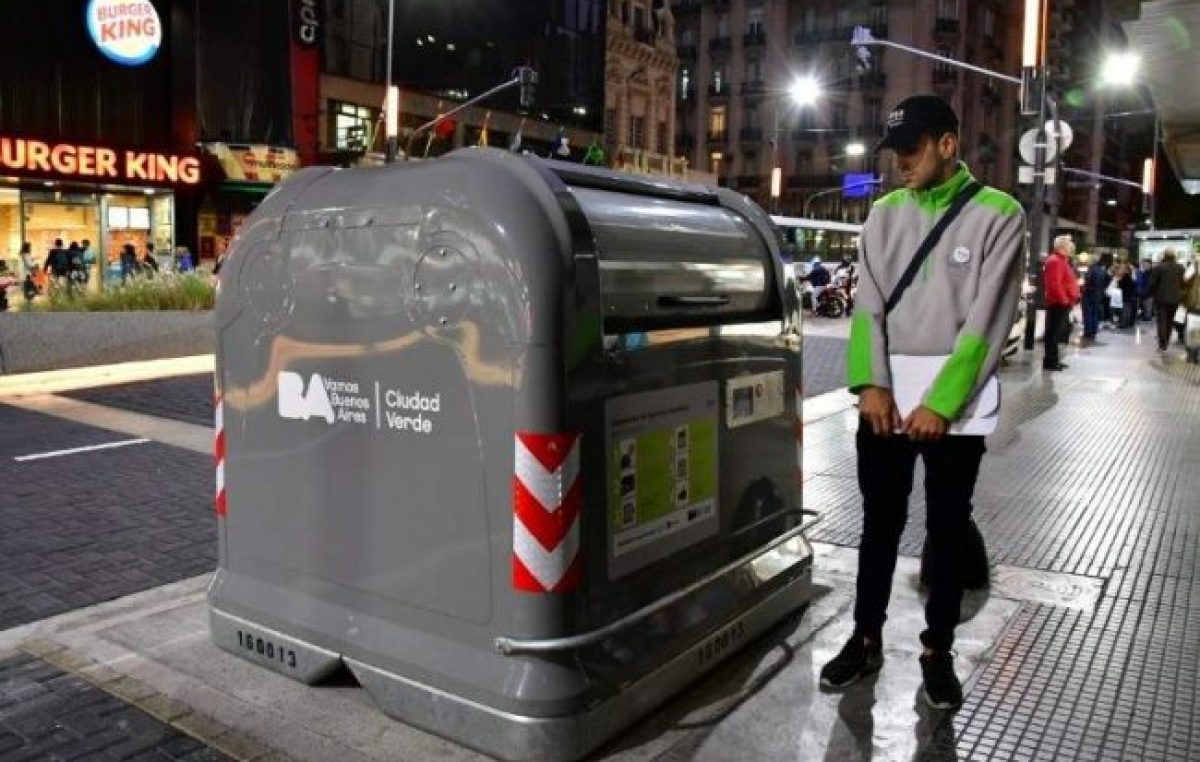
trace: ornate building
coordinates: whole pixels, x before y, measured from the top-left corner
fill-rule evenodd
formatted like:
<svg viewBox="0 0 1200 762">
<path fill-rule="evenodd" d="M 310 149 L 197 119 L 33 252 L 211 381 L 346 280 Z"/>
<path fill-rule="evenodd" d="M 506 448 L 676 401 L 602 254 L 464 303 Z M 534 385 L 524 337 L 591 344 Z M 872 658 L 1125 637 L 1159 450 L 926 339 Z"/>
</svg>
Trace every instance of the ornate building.
<svg viewBox="0 0 1200 762">
<path fill-rule="evenodd" d="M 1019 73 L 1020 3 L 991 0 L 673 0 L 680 65 L 676 88 L 679 111 L 676 144 L 694 167 L 717 175 L 720 181 L 783 213 L 857 222 L 865 217 L 873 194 L 892 185 L 890 155 L 872 154 L 890 108 L 903 97 L 916 92 L 935 92 L 950 101 L 962 119 L 963 155 L 973 170 L 992 184 L 1012 191 L 1016 186 L 1014 149 L 1020 133 L 1017 121 L 1017 88 L 897 50 L 872 48 L 869 68 L 864 68 L 850 43 L 856 25 L 870 27 L 874 35 L 1006 73 Z M 802 76 L 817 80 L 821 91 L 810 104 L 798 105 L 789 98 L 789 86 Z M 845 193 L 845 183 L 871 177 L 869 193 Z M 770 197 L 772 168 L 781 168 L 780 195 Z"/>
<path fill-rule="evenodd" d="M 611 0 L 608 5 L 606 50 L 604 135 L 605 147 L 610 163 L 646 167 L 661 163 L 669 170 L 669 157 L 674 155 L 676 84 L 678 67 L 674 17 L 664 0 Z"/>
</svg>

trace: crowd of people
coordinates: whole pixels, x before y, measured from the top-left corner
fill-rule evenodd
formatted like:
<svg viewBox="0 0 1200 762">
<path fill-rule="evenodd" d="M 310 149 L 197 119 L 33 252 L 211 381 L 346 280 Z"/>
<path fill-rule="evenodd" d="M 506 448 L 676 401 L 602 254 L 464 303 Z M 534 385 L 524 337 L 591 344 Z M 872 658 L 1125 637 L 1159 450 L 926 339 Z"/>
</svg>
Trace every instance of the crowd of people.
<svg viewBox="0 0 1200 762">
<path fill-rule="evenodd" d="M 1083 326 L 1081 346 L 1086 347 L 1095 343 L 1102 326 L 1121 331 L 1133 331 L 1139 321 L 1156 322 L 1156 337 L 1159 352 L 1167 352 L 1173 334 L 1177 334 L 1179 344 L 1186 347 L 1185 330 L 1188 314 L 1200 316 L 1200 269 L 1195 262 L 1185 268 L 1174 249 L 1165 249 L 1158 263 L 1146 258 L 1136 265 L 1130 260 L 1114 261 L 1112 254 L 1103 254 L 1088 265 L 1080 279 L 1075 245 L 1070 236 L 1064 235 L 1057 238 L 1043 268 L 1041 290 L 1047 312 L 1043 368 L 1052 371 L 1066 369 L 1059 360 L 1058 345 L 1067 341 L 1070 334 L 1070 315 L 1077 305 L 1080 309 Z M 1200 348 L 1192 347 L 1188 349 L 1188 361 L 1200 364 Z"/>
<path fill-rule="evenodd" d="M 87 285 L 96 271 L 97 255 L 90 240 L 72 241 L 65 245 L 63 239 L 56 239 L 40 263 L 35 261 L 31 242 L 23 242 L 18 255 L 22 274 L 11 272 L 6 262 L 0 259 L 0 311 L 8 308 L 7 289 L 19 283 L 26 301 L 31 301 L 48 289 L 61 288 L 72 290 Z M 189 249 L 184 246 L 177 246 L 167 263 L 156 252 L 154 243 L 147 243 L 140 255 L 134 243 L 124 243 L 115 262 L 119 267 L 119 278 L 122 283 L 138 277 L 153 277 L 164 269 L 180 273 L 196 271 L 198 264 Z"/>
</svg>

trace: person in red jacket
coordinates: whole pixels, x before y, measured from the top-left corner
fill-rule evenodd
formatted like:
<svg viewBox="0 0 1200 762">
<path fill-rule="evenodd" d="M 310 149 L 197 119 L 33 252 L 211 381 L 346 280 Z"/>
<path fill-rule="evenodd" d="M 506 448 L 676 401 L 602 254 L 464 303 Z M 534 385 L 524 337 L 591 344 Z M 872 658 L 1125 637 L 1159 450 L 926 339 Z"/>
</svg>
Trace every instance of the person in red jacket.
<svg viewBox="0 0 1200 762">
<path fill-rule="evenodd" d="M 1069 312 L 1081 300 L 1078 279 L 1070 261 L 1076 249 L 1070 236 L 1064 235 L 1056 237 L 1053 249 L 1048 257 L 1044 267 L 1043 279 L 1045 290 L 1046 317 L 1044 341 L 1045 347 L 1043 370 L 1059 371 L 1067 368 L 1059 359 L 1059 338 L 1065 328 Z"/>
</svg>

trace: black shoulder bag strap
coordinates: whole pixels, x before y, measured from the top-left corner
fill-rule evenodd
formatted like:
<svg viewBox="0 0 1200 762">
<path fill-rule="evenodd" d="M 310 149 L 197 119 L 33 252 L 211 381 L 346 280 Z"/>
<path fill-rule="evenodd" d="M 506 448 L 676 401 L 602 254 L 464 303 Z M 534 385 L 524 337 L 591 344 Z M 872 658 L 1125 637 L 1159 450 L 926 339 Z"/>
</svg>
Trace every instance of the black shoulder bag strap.
<svg viewBox="0 0 1200 762">
<path fill-rule="evenodd" d="M 918 272 L 932 250 L 937 244 L 945 231 L 966 205 L 983 187 L 978 181 L 972 181 L 963 188 L 924 239 L 910 263 L 887 300 L 884 310 L 885 317 L 894 309 L 914 280 Z"/>
</svg>

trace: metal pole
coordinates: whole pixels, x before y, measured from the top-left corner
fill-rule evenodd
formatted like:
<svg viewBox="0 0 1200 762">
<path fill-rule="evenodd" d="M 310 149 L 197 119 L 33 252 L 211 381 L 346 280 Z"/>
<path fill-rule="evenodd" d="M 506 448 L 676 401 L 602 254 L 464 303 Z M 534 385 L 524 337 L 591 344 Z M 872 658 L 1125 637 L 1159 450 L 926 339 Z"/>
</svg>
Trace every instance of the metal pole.
<svg viewBox="0 0 1200 762">
<path fill-rule="evenodd" d="M 1159 148 L 1160 116 L 1156 109 L 1153 133 L 1153 143 L 1152 174 L 1149 202 L 1150 230 L 1155 230 L 1156 226 L 1155 214 L 1156 210 L 1158 180 L 1159 174 Z"/>
<path fill-rule="evenodd" d="M 391 96 L 393 61 L 394 25 L 394 0 L 388 0 L 387 42 L 386 49 L 385 74 L 385 100 Z M 385 163 L 394 163 L 397 157 L 398 135 L 390 134 L 386 138 Z"/>
<path fill-rule="evenodd" d="M 1046 195 L 1045 177 L 1046 135 L 1044 127 L 1047 104 L 1046 84 L 1043 67 L 1037 79 L 1040 90 L 1039 107 L 1035 136 L 1034 185 L 1033 201 L 1028 220 L 1029 240 L 1027 263 L 1027 276 L 1030 284 L 1036 284 L 1040 262 L 1040 254 L 1044 250 L 1043 219 Z M 1035 346 L 1037 309 L 1036 304 L 1036 288 L 1030 290 L 1026 297 L 1025 326 L 1023 346 L 1025 350 L 1033 350 Z"/>
<path fill-rule="evenodd" d="M 778 215 L 783 183 L 782 170 L 779 164 L 779 132 L 780 114 L 779 101 L 777 97 L 773 103 L 772 157 L 771 179 L 773 182 L 775 169 L 780 168 L 780 191 L 779 196 L 771 195 L 772 212 Z"/>
</svg>

